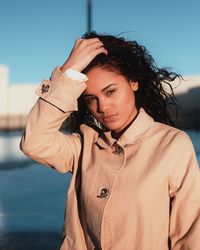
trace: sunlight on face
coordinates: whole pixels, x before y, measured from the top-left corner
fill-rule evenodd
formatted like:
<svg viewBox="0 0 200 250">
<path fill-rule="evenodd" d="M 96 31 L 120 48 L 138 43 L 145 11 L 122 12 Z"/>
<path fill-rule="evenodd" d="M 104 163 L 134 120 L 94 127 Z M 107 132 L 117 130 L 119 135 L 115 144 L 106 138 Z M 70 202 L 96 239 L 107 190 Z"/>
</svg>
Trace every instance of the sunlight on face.
<svg viewBox="0 0 200 250">
<path fill-rule="evenodd" d="M 135 97 L 134 93 L 138 88 L 138 82 L 130 82 L 123 76 L 116 72 L 105 69 L 98 67 L 91 69 L 86 75 L 88 76 L 87 87 L 83 94 L 84 97 L 89 110 L 96 119 L 108 129 L 117 132 L 119 132 L 129 124 L 137 114 L 137 109 L 135 103 Z"/>
</svg>

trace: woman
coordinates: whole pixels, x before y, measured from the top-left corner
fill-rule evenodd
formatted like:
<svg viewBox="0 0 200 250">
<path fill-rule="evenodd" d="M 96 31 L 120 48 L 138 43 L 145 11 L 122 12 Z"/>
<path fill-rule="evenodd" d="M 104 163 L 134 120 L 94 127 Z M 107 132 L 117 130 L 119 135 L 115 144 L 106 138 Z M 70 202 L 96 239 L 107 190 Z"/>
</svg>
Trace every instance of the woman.
<svg viewBox="0 0 200 250">
<path fill-rule="evenodd" d="M 43 164 L 64 173 L 69 171 L 73 174 L 68 192 L 63 240 L 61 250 L 69 249 L 78 250 L 88 249 L 123 250 L 160 250 L 169 249 L 178 250 L 185 249 L 200 250 L 200 174 L 194 150 L 189 138 L 184 132 L 174 128 L 168 109 L 170 103 L 174 101 L 173 94 L 168 94 L 162 85 L 164 81 L 169 87 L 171 81 L 175 79 L 178 75 L 156 67 L 152 58 L 144 47 L 139 45 L 134 41 L 127 41 L 118 37 L 90 33 L 77 40 L 69 57 L 62 67 L 55 68 L 50 80 L 44 80 L 36 92 L 40 97 L 31 111 L 28 118 L 26 129 L 21 142 L 21 148 L 26 155 Z M 70 117 L 77 125 L 75 133 L 65 135 L 59 130 L 64 120 Z"/>
</svg>

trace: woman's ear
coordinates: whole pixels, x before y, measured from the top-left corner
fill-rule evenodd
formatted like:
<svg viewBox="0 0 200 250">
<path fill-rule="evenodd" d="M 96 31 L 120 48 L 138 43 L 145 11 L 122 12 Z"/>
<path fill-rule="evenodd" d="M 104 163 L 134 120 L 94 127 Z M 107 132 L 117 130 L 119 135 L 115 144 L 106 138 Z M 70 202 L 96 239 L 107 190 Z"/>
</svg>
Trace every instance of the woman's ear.
<svg viewBox="0 0 200 250">
<path fill-rule="evenodd" d="M 138 82 L 136 81 L 131 81 L 130 84 L 133 91 L 137 91 L 138 89 Z"/>
</svg>

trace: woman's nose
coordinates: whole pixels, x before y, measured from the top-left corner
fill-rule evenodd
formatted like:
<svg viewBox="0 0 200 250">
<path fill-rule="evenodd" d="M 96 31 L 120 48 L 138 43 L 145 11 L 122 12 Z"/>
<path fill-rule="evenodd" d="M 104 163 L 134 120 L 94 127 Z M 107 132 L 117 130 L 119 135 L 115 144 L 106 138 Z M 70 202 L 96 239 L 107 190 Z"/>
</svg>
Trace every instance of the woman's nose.
<svg viewBox="0 0 200 250">
<path fill-rule="evenodd" d="M 97 112 L 100 113 L 104 113 L 109 109 L 109 105 L 110 105 L 108 101 L 108 100 L 103 99 L 99 99 L 97 103 Z"/>
</svg>

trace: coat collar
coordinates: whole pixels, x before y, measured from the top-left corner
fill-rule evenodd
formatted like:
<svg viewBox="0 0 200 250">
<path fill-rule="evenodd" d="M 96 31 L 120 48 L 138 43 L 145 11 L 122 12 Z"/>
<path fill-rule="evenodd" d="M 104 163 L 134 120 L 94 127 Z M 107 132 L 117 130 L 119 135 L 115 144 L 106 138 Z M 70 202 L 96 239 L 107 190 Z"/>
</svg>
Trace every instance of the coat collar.
<svg viewBox="0 0 200 250">
<path fill-rule="evenodd" d="M 147 130 L 153 125 L 154 121 L 152 117 L 147 114 L 143 108 L 140 108 L 139 113 L 137 117 L 131 125 L 123 134 L 118 140 L 117 143 L 123 146 L 136 143 L 141 139 L 142 139 Z M 113 145 L 113 143 L 117 140 L 111 137 L 111 131 L 107 131 L 109 132 L 103 132 L 99 134 L 99 136 L 96 141 L 96 144 L 103 148 L 107 148 Z"/>
</svg>

